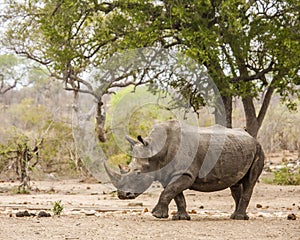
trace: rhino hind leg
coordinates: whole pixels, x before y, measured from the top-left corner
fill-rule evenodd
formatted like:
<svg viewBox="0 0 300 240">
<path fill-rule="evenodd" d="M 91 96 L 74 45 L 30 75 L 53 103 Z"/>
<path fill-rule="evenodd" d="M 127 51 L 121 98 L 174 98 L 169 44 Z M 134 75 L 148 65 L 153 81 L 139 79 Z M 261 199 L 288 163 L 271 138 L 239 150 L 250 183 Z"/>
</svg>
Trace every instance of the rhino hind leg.
<svg viewBox="0 0 300 240">
<path fill-rule="evenodd" d="M 237 212 L 239 204 L 242 194 L 242 184 L 238 183 L 230 187 L 232 197 L 234 198 L 235 204 L 235 211 L 231 216 L 232 219 L 235 219 L 235 215 L 237 215 L 235 213 Z"/>
<path fill-rule="evenodd" d="M 236 208 L 234 213 L 231 215 L 231 219 L 240 220 L 248 220 L 249 218 L 247 214 L 246 215 L 246 210 L 249 204 L 252 193 L 255 185 L 262 171 L 264 164 L 264 155 L 259 145 L 258 144 L 258 148 L 255 160 L 254 161 L 247 173 L 241 181 L 237 184 L 231 187 L 231 192 L 236 204 Z"/>
<path fill-rule="evenodd" d="M 172 220 L 190 220 L 190 216 L 189 215 L 186 211 L 186 203 L 185 198 L 183 194 L 183 192 L 182 192 L 177 195 L 176 196 L 174 199 L 177 206 L 178 211 L 177 212 L 174 216 L 173 214 Z"/>
</svg>

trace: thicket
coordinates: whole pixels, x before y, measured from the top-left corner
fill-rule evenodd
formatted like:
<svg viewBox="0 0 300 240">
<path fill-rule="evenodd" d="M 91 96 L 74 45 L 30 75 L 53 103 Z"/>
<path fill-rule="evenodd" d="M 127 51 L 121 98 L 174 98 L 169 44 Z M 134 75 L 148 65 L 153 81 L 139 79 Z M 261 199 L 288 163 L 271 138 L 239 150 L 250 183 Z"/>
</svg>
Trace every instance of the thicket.
<svg viewBox="0 0 300 240">
<path fill-rule="evenodd" d="M 61 177 L 74 177 L 81 173 L 82 167 L 76 153 L 72 132 L 71 111 L 70 113 L 71 100 L 67 94 L 57 90 L 57 86 L 52 86 L 53 88 L 48 94 L 46 90 L 41 94 L 41 86 L 35 85 L 35 86 L 12 91 L 7 95 L 2 97 L 0 104 L 0 178 L 8 180 L 20 179 L 21 183 L 20 187 L 27 188 L 31 177 L 38 179 Z"/>
</svg>

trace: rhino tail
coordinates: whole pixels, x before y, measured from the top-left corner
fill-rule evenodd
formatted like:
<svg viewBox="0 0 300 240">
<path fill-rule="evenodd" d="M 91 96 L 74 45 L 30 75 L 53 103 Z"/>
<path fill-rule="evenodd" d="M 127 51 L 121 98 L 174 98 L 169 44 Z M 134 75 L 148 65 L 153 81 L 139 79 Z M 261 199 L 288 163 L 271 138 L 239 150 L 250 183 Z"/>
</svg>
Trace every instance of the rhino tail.
<svg viewBox="0 0 300 240">
<path fill-rule="evenodd" d="M 257 180 L 263 169 L 264 165 L 265 155 L 261 145 L 257 141 L 256 148 L 256 152 L 251 166 L 249 170 L 250 178 L 253 178 Z"/>
<path fill-rule="evenodd" d="M 258 161 L 263 163 L 264 165 L 265 156 L 264 152 L 260 143 L 257 142 L 256 150 L 256 154 L 255 161 Z"/>
</svg>

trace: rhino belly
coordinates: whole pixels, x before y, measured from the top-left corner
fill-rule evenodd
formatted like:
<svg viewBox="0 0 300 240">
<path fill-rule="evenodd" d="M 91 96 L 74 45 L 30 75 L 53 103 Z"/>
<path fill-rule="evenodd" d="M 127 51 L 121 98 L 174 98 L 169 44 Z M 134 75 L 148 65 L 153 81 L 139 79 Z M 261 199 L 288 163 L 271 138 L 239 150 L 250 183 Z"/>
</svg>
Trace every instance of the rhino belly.
<svg viewBox="0 0 300 240">
<path fill-rule="evenodd" d="M 233 178 L 223 179 L 225 180 L 215 179 L 204 178 L 206 179 L 200 178 L 196 178 L 195 182 L 193 184 L 190 188 L 192 190 L 194 190 L 204 192 L 210 192 L 222 190 L 227 188 L 235 184 L 240 180 L 243 178 L 241 177 L 238 178 L 234 177 Z"/>
</svg>

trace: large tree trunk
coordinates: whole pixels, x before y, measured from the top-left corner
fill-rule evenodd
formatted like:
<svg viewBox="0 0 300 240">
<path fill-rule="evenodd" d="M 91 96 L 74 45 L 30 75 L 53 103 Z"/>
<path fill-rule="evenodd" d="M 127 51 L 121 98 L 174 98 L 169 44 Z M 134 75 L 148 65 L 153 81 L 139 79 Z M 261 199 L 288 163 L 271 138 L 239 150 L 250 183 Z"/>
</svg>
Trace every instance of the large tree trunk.
<svg viewBox="0 0 300 240">
<path fill-rule="evenodd" d="M 258 131 L 260 127 L 260 125 L 257 119 L 256 115 L 256 111 L 255 106 L 254 106 L 252 97 L 247 96 L 242 98 L 243 106 L 244 106 L 244 110 L 246 121 L 246 129 L 249 134 L 255 138 L 257 137 Z"/>
<path fill-rule="evenodd" d="M 257 138 L 258 132 L 262 124 L 268 109 L 274 90 L 274 86 L 269 86 L 269 87 L 264 97 L 262 105 L 259 111 L 258 117 L 256 114 L 256 110 L 253 101 L 254 101 L 253 97 L 247 96 L 242 98 L 243 105 L 246 119 L 246 128 L 250 135 L 256 138 Z"/>
<path fill-rule="evenodd" d="M 232 128 L 232 96 L 220 96 L 222 97 L 218 100 L 221 101 L 223 101 L 216 104 L 217 105 L 214 113 L 215 117 L 215 123 L 229 128 Z"/>
</svg>

